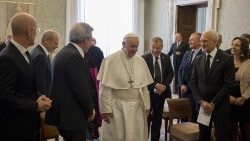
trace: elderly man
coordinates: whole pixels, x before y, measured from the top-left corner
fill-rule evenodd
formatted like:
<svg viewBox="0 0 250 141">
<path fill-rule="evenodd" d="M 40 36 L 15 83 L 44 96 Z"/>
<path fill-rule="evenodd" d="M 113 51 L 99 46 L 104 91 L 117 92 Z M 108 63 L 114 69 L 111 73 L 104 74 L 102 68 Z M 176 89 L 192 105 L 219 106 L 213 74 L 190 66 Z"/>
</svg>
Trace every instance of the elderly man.
<svg viewBox="0 0 250 141">
<path fill-rule="evenodd" d="M 103 126 L 102 141 L 147 141 L 147 113 L 150 108 L 149 91 L 148 93 L 147 85 L 153 83 L 152 78 L 144 59 L 136 54 L 139 44 L 139 39 L 137 35 L 133 33 L 129 33 L 124 36 L 122 44 L 123 48 L 119 51 L 111 55 L 104 59 L 101 65 L 98 77 L 101 83 L 100 92 L 100 110 L 103 116 Z"/>
<path fill-rule="evenodd" d="M 154 83 L 150 84 L 148 88 L 150 92 L 150 99 L 151 103 L 150 114 L 148 118 L 148 123 L 149 129 L 151 126 L 151 141 L 159 141 L 160 135 L 160 130 L 162 122 L 162 117 L 165 100 L 167 98 L 171 98 L 171 92 L 170 85 L 172 81 L 174 74 L 171 62 L 169 56 L 161 52 L 163 47 L 163 40 L 159 37 L 154 37 L 151 42 L 151 53 L 146 54 L 142 56 L 145 60 L 151 73 L 151 75 L 154 79 Z M 149 123 L 152 122 L 152 124 Z"/>
<path fill-rule="evenodd" d="M 200 41 L 201 34 L 199 33 L 193 33 L 190 35 L 189 42 L 190 48 L 191 50 L 186 52 L 184 55 L 182 62 L 179 69 L 178 75 L 180 88 L 181 92 L 181 96 L 184 97 L 188 98 L 190 102 L 192 110 L 192 121 L 196 123 L 197 117 L 196 103 L 192 95 L 192 93 L 190 87 L 190 79 L 191 77 L 193 64 L 194 60 L 197 56 L 202 54 L 201 46 Z"/>
<path fill-rule="evenodd" d="M 33 63 L 36 76 L 37 91 L 41 93 L 41 94 L 48 95 L 49 93 L 50 88 L 51 84 L 51 62 L 49 57 L 49 53 L 51 53 L 52 54 L 54 50 L 58 47 L 59 36 L 58 33 L 52 30 L 46 30 L 43 34 L 42 36 L 41 43 L 34 48 L 31 53 L 31 55 Z"/>
<path fill-rule="evenodd" d="M 87 123 L 93 119 L 95 115 L 92 99 L 92 91 L 90 80 L 89 69 L 84 59 L 84 53 L 87 52 L 91 45 L 92 33 L 93 29 L 89 24 L 80 22 L 75 24 L 70 31 L 69 37 L 70 43 L 61 50 L 55 57 L 52 62 L 52 72 L 53 80 L 50 93 L 50 96 L 53 101 L 52 108 L 47 112 L 45 122 L 49 124 L 57 126 L 61 135 L 65 141 L 86 141 L 86 129 Z"/>
<path fill-rule="evenodd" d="M 35 81 L 35 75 L 33 70 L 33 66 L 31 58 L 27 48 L 33 45 L 36 34 L 37 25 L 34 17 L 28 14 L 24 13 L 20 13 L 11 18 L 11 27 L 13 34 L 13 39 L 5 49 L 1 52 L 0 59 L 0 115 L 0 141 L 39 141 L 39 133 L 40 119 L 39 112 L 43 112 L 48 110 L 51 106 L 51 100 L 45 96 L 41 96 L 37 93 Z"/>
<path fill-rule="evenodd" d="M 206 141 L 211 141 L 211 134 L 212 122 L 214 122 L 215 134 L 216 140 L 221 141 L 228 141 L 229 139 L 228 131 L 229 115 L 230 106 L 229 101 L 229 95 L 234 83 L 234 65 L 233 58 L 223 51 L 216 48 L 217 38 L 217 33 L 214 31 L 205 31 L 201 37 L 201 45 L 205 53 L 195 59 L 193 66 L 193 70 L 190 83 L 192 93 L 196 101 L 200 106 L 200 112 L 199 114 L 203 113 L 207 115 L 211 115 L 211 118 L 209 126 L 206 126 L 202 121 L 199 125 L 199 140 Z"/>
</svg>

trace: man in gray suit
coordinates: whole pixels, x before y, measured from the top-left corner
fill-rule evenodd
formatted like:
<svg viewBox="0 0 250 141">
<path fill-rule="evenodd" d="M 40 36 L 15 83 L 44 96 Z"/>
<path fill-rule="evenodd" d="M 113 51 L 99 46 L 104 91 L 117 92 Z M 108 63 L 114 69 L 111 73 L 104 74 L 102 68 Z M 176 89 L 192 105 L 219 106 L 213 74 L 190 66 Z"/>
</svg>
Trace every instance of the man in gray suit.
<svg viewBox="0 0 250 141">
<path fill-rule="evenodd" d="M 217 38 L 217 33 L 214 31 L 205 31 L 201 37 L 201 44 L 203 51 L 206 51 L 202 55 L 197 57 L 194 61 L 192 74 L 190 83 L 192 94 L 195 99 L 196 103 L 200 105 L 200 108 L 202 108 L 206 114 L 211 114 L 211 118 L 210 125 L 208 126 L 199 123 L 199 140 L 204 141 L 211 141 L 211 130 L 212 126 L 211 123 L 214 122 L 216 140 L 221 141 L 229 141 L 228 134 L 229 112 L 230 108 L 229 99 L 229 94 L 233 86 L 234 80 L 234 65 L 233 58 L 223 51 L 216 48 Z"/>
</svg>

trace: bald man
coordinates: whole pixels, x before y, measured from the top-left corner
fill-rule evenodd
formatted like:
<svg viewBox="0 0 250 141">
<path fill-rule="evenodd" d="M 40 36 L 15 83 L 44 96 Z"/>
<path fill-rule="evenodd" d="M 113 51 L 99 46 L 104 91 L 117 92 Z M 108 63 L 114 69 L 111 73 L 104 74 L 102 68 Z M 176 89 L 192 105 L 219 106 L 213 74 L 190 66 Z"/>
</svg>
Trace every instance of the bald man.
<svg viewBox="0 0 250 141">
<path fill-rule="evenodd" d="M 1 52 L 0 57 L 0 113 L 0 141 L 39 141 L 39 136 L 40 118 L 39 113 L 47 111 L 51 106 L 51 100 L 45 96 L 37 93 L 35 81 L 35 75 L 33 70 L 32 61 L 28 52 L 27 48 L 33 45 L 35 39 L 37 26 L 36 21 L 33 16 L 26 13 L 20 13 L 11 18 L 11 27 L 13 34 L 13 39 L 5 49 Z"/>
<path fill-rule="evenodd" d="M 35 72 L 36 78 L 37 89 L 41 94 L 48 95 L 49 93 L 51 82 L 51 63 L 50 59 L 49 54 L 52 54 L 56 48 L 58 48 L 59 37 L 58 33 L 52 30 L 46 30 L 43 34 L 42 36 L 41 43 L 39 44 L 32 50 L 31 55 Z"/>
<path fill-rule="evenodd" d="M 228 128 L 230 104 L 229 103 L 229 94 L 232 89 L 234 81 L 234 65 L 233 58 L 223 51 L 216 48 L 217 38 L 217 33 L 214 31 L 205 31 L 202 35 L 200 40 L 202 48 L 204 52 L 201 56 L 197 56 L 197 57 L 194 61 L 192 74 L 190 83 L 192 94 L 195 99 L 196 103 L 199 104 L 201 110 L 203 110 L 206 115 L 211 115 L 211 118 L 209 126 L 204 125 L 200 123 L 199 126 L 199 140 L 204 141 L 211 141 L 211 134 L 212 122 L 214 122 L 215 134 L 216 140 L 221 141 L 228 141 L 229 139 Z"/>
<path fill-rule="evenodd" d="M 147 114 L 150 108 L 149 92 L 146 86 L 154 82 L 151 75 L 146 63 L 143 58 L 136 54 L 139 44 L 139 38 L 136 34 L 132 33 L 127 33 L 124 37 L 122 44 L 122 49 L 104 59 L 102 62 L 98 76 L 98 81 L 99 79 L 101 84 L 100 89 L 100 109 L 104 122 L 103 121 L 102 140 L 105 141 L 148 141 L 147 118 Z"/>
</svg>

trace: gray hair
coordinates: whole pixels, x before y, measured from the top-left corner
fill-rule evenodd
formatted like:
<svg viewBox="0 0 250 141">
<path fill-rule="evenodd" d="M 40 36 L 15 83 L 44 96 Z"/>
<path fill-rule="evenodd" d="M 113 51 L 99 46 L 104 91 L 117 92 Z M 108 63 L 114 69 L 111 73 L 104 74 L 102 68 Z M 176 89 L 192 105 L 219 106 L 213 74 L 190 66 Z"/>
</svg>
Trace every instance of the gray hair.
<svg viewBox="0 0 250 141">
<path fill-rule="evenodd" d="M 81 22 L 79 23 L 74 24 L 70 31 L 69 36 L 69 41 L 74 43 L 78 44 L 84 41 L 85 41 L 86 38 L 92 38 L 92 35 L 93 29 L 90 25 L 86 23 Z"/>
<path fill-rule="evenodd" d="M 56 31 L 52 30 L 45 30 L 42 35 L 42 37 L 41 42 L 45 42 L 47 40 L 52 40 L 56 35 L 58 38 L 59 35 Z"/>
<path fill-rule="evenodd" d="M 205 31 L 201 34 L 209 34 L 211 39 L 212 40 L 217 42 L 217 39 L 218 35 L 216 31 L 212 30 L 208 30 L 206 31 Z"/>
<path fill-rule="evenodd" d="M 202 34 L 198 32 L 195 32 L 190 35 L 191 37 L 191 35 L 195 36 L 196 39 L 200 40 Z"/>
</svg>

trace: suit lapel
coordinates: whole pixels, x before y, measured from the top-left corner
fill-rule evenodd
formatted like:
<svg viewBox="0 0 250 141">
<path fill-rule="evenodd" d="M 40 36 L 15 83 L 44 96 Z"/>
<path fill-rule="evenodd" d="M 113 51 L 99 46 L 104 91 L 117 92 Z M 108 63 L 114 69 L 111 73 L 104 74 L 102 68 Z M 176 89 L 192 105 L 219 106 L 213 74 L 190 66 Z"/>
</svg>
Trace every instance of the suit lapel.
<svg viewBox="0 0 250 141">
<path fill-rule="evenodd" d="M 153 56 L 150 52 L 149 54 L 149 58 L 148 56 L 149 65 L 148 63 L 149 67 L 149 69 L 152 77 L 153 75 L 154 77 L 154 67 L 153 62 L 154 64 L 153 60 Z"/>
<path fill-rule="evenodd" d="M 204 74 L 205 77 L 205 79 L 207 75 L 205 71 L 206 58 L 206 54 L 204 53 L 201 57 L 201 61 L 199 65 L 200 65 L 202 73 Z"/>
<path fill-rule="evenodd" d="M 49 67 L 50 70 L 51 68 L 51 63 L 48 57 L 43 49 L 39 44 L 38 47 L 38 48 L 43 55 L 46 59 L 47 63 Z"/>
<path fill-rule="evenodd" d="M 215 56 L 215 59 L 214 57 L 210 70 L 209 68 L 208 76 L 212 73 L 218 64 L 220 63 L 221 59 L 219 50 L 218 50 Z"/>
<path fill-rule="evenodd" d="M 19 62 L 21 63 L 25 66 L 29 68 L 32 66 L 26 61 L 26 59 L 24 57 L 17 48 L 14 44 L 10 43 L 10 45 L 11 51 L 12 49 L 17 59 L 17 60 L 21 61 Z"/>
<path fill-rule="evenodd" d="M 167 70 L 165 69 L 167 68 L 166 65 L 167 65 L 165 59 L 165 58 L 161 53 L 161 71 L 162 75 L 161 73 L 162 77 L 162 81 L 163 79 L 164 74 Z"/>
<path fill-rule="evenodd" d="M 24 57 L 17 48 L 14 44 L 10 43 L 10 46 L 9 46 L 12 51 L 13 49 L 13 52 L 17 60 L 21 63 L 20 65 L 28 69 L 24 69 L 27 71 L 28 75 L 32 76 L 33 81 L 35 81 L 35 76 L 32 64 L 29 64 Z"/>
</svg>

